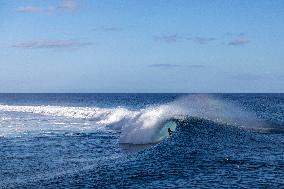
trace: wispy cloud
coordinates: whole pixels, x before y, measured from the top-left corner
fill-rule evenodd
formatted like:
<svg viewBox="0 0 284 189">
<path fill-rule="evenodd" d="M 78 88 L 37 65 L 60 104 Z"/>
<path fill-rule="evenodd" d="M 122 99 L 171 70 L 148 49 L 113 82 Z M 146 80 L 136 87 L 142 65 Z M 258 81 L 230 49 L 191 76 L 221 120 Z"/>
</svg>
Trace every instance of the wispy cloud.
<svg viewBox="0 0 284 189">
<path fill-rule="evenodd" d="M 236 33 L 228 32 L 223 35 L 226 37 L 244 37 L 245 35 L 245 33 L 239 32 L 241 33 Z"/>
<path fill-rule="evenodd" d="M 223 42 L 220 44 L 225 44 L 231 46 L 242 46 L 246 45 L 252 41 L 247 37 L 245 33 L 228 33 L 230 32 L 226 33 L 222 36 L 220 38 L 216 38 L 211 36 L 191 36 L 183 34 L 179 34 L 175 33 L 176 34 L 158 35 L 156 35 L 152 38 L 156 41 L 165 42 L 163 43 L 173 44 L 179 42 L 183 42 L 190 41 L 193 43 L 200 44 L 198 45 L 213 44 L 211 43 L 216 44 L 219 40 L 219 42 Z M 217 42 L 216 43 L 212 43 L 215 42 Z"/>
<path fill-rule="evenodd" d="M 167 43 L 174 43 L 178 42 L 178 41 L 183 39 L 183 36 L 180 36 L 176 34 L 172 34 L 168 35 L 158 35 L 154 36 L 154 40 L 157 41 L 161 41 Z"/>
<path fill-rule="evenodd" d="M 226 45 L 227 44 L 231 46 L 242 46 L 247 44 L 251 42 L 249 38 L 247 37 L 245 33 L 239 32 L 241 33 L 234 33 L 228 32 L 224 34 L 224 38 L 225 36 L 226 38 L 225 40 L 227 41 Z"/>
<path fill-rule="evenodd" d="M 93 29 L 93 31 L 108 32 L 112 32 L 121 31 L 122 29 L 123 28 L 112 26 L 100 26 L 102 27 L 97 27 Z"/>
<path fill-rule="evenodd" d="M 67 11 L 71 12 L 76 10 L 79 9 L 79 6 L 75 0 L 61 0 L 59 4 L 55 5 L 53 5 L 45 7 L 36 6 L 32 5 L 24 6 L 16 8 L 17 13 L 18 12 L 25 13 L 52 13 L 58 11 Z"/>
<path fill-rule="evenodd" d="M 19 7 L 15 10 L 18 12 L 31 13 L 37 13 L 45 11 L 40 7 L 34 6 L 26 6 L 24 7 Z"/>
<path fill-rule="evenodd" d="M 240 37 L 242 38 L 237 38 L 232 40 L 228 42 L 228 45 L 235 46 L 240 46 L 245 45 L 251 42 L 250 41 L 250 40 L 245 37 Z"/>
<path fill-rule="evenodd" d="M 210 42 L 215 40 L 215 38 L 211 37 L 195 37 L 194 40 L 196 43 L 201 44 L 206 44 Z"/>
<path fill-rule="evenodd" d="M 211 37 L 202 37 L 198 36 L 194 37 L 189 37 L 188 35 L 174 34 L 171 34 L 167 35 L 158 35 L 154 36 L 154 40 L 157 41 L 159 41 L 167 43 L 173 43 L 185 41 L 192 41 L 198 44 L 206 44 L 210 42 L 215 40 L 215 38 Z"/>
<path fill-rule="evenodd" d="M 180 65 L 176 64 L 150 64 L 147 66 L 154 68 L 171 68 L 180 67 Z"/>
<path fill-rule="evenodd" d="M 90 42 L 83 42 L 72 40 L 49 40 L 47 41 L 34 41 L 17 43 L 10 46 L 15 48 L 32 49 L 46 49 L 63 48 L 74 48 L 88 46 L 93 44 Z"/>
<path fill-rule="evenodd" d="M 202 68 L 206 66 L 199 64 L 183 65 L 185 64 L 171 64 L 165 63 L 163 64 L 149 64 L 148 67 L 155 68 L 193 68 L 191 69 Z"/>
<path fill-rule="evenodd" d="M 67 11 L 74 11 L 78 9 L 79 7 L 77 3 L 73 0 L 64 0 L 55 8 Z"/>
</svg>

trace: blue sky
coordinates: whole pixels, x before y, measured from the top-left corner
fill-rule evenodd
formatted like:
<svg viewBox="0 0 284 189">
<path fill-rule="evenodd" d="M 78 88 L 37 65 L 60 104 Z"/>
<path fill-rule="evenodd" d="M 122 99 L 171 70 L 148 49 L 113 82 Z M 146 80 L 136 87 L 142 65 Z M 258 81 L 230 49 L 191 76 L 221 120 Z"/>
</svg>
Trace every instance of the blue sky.
<svg viewBox="0 0 284 189">
<path fill-rule="evenodd" d="M 10 1 L 1 1 L 0 12 L 0 79 L 0 92 L 284 92 L 284 1 L 276 0 L 272 1 L 262 0 L 256 1 L 218 0 L 214 1 L 198 0 L 144 0 L 138 1 L 128 0 L 77 0 L 52 0 L 48 1 L 28 0 L 12 0 Z"/>
</svg>

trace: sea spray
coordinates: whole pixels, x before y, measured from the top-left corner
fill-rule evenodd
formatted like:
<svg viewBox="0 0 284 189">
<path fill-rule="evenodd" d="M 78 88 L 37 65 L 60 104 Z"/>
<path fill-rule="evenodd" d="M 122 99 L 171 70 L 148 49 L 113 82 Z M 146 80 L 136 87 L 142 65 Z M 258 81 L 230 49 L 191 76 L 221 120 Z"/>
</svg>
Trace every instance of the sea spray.
<svg viewBox="0 0 284 189">
<path fill-rule="evenodd" d="M 167 132 L 164 132 L 164 127 L 168 127 L 166 122 L 174 118 L 181 119 L 184 117 L 190 117 L 203 119 L 224 124 L 245 127 L 260 127 L 264 125 L 264 123 L 258 120 L 255 115 L 251 112 L 243 110 L 239 105 L 218 98 L 211 95 L 188 95 L 179 98 L 172 102 L 160 105 L 154 105 L 137 110 L 133 110 L 121 107 L 106 108 L 92 107 L 45 106 L 24 106 L 0 105 L 0 111 L 30 113 L 56 117 L 63 117 L 87 120 L 93 123 L 88 129 L 95 129 L 98 127 L 104 127 L 116 130 L 121 130 L 120 141 L 122 143 L 142 144 L 158 142 L 167 136 Z M 55 126 L 60 127 L 60 125 Z"/>
</svg>

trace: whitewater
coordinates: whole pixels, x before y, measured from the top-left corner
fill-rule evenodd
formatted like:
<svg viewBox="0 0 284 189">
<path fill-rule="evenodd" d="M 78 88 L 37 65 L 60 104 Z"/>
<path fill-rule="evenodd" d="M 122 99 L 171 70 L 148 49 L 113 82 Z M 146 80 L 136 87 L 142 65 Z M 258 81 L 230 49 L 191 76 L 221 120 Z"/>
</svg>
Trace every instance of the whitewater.
<svg viewBox="0 0 284 189">
<path fill-rule="evenodd" d="M 254 128 L 264 128 L 265 122 L 258 119 L 256 115 L 251 112 L 244 110 L 236 104 L 231 103 L 209 95 L 192 95 L 190 96 L 183 96 L 171 102 L 157 105 L 151 105 L 147 107 L 136 110 L 125 107 L 114 107 L 110 108 L 90 107 L 59 106 L 45 105 L 38 106 L 16 105 L 10 105 L 0 104 L 0 112 L 26 113 L 37 115 L 44 115 L 48 119 L 52 120 L 55 125 L 54 130 L 69 130 L 69 131 L 81 129 L 81 131 L 92 131 L 105 128 L 119 130 L 121 131 L 120 139 L 120 143 L 143 144 L 152 143 L 156 143 L 168 136 L 165 126 L 174 130 L 176 125 L 172 120 L 179 120 L 191 118 L 197 118 L 234 126 Z M 31 127 L 22 129 L 20 126 L 10 126 L 5 129 L 5 125 L 1 127 L 2 131 L 0 136 L 10 135 L 14 133 L 19 134 L 22 132 L 28 133 L 29 129 L 34 131 L 39 127 L 40 132 L 51 131 L 49 127 L 40 127 L 36 123 Z M 79 124 L 86 120 L 88 121 L 88 127 Z M 7 121 L 7 118 L 2 118 L 2 122 Z M 71 125 L 66 125 L 66 123 Z"/>
<path fill-rule="evenodd" d="M 0 94 L 0 188 L 144 188 L 283 188 L 284 184 L 283 168 L 284 164 L 284 94 Z M 167 131 L 168 127 L 175 131 L 170 137 Z"/>
</svg>

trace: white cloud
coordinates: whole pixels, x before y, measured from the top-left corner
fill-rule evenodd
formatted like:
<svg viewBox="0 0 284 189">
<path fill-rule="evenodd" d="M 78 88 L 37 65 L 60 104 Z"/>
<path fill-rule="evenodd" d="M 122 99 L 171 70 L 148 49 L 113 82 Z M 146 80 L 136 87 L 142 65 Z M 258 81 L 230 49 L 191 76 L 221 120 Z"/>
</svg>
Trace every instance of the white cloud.
<svg viewBox="0 0 284 189">
<path fill-rule="evenodd" d="M 25 6 L 23 7 L 19 7 L 15 10 L 18 12 L 31 13 L 37 13 L 45 11 L 40 7 L 34 6 Z"/>
<path fill-rule="evenodd" d="M 58 11 L 67 11 L 71 12 L 76 10 L 79 9 L 79 6 L 76 1 L 72 0 L 62 0 L 59 4 L 45 7 L 34 6 L 32 5 L 19 7 L 17 8 L 16 9 L 17 12 L 26 13 L 50 13 Z"/>
<path fill-rule="evenodd" d="M 59 9 L 70 11 L 73 11 L 78 9 L 79 7 L 77 3 L 73 0 L 64 0 L 56 7 Z"/>
</svg>

